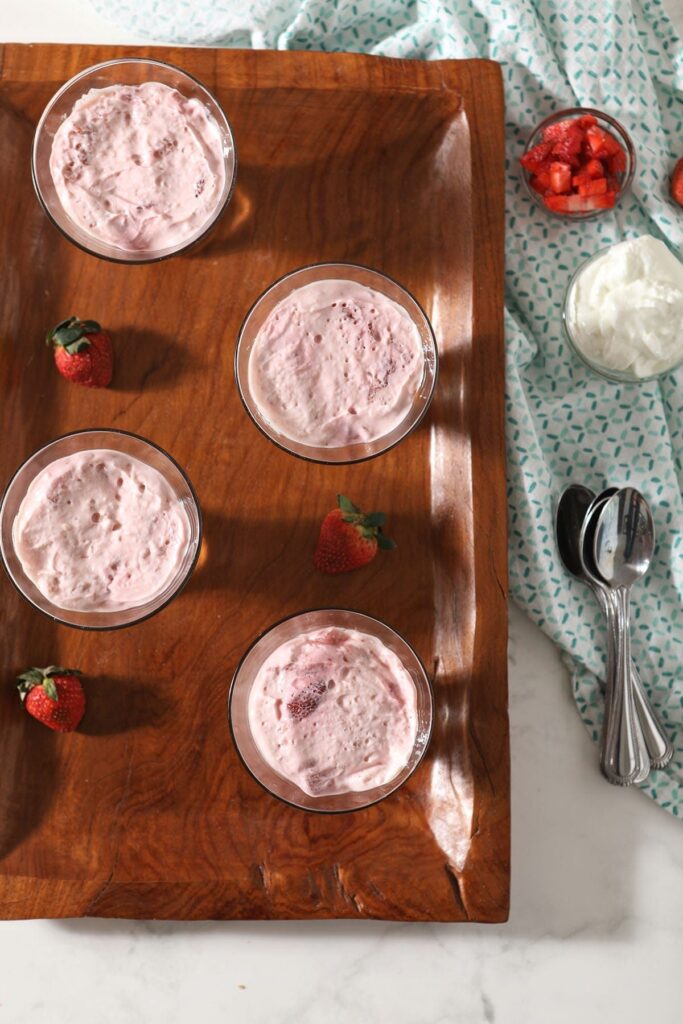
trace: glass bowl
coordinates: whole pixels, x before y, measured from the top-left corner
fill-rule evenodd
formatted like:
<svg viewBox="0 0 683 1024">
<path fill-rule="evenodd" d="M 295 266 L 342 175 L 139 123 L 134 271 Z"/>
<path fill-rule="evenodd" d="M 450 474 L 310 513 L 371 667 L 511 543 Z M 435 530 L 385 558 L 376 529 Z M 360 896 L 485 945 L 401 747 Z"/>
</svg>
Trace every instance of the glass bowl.
<svg viewBox="0 0 683 1024">
<path fill-rule="evenodd" d="M 387 797 L 401 787 L 418 767 L 430 742 L 434 713 L 434 698 L 431 682 L 418 655 L 403 637 L 382 621 L 359 612 L 337 608 L 328 608 L 301 612 L 286 618 L 275 624 L 257 638 L 242 657 L 231 682 L 228 701 L 228 716 L 233 739 L 239 756 L 252 777 L 272 795 L 290 805 L 304 810 L 331 813 L 349 812 L 368 807 Z M 368 790 L 329 795 L 312 796 L 273 769 L 263 757 L 254 739 L 249 725 L 248 706 L 251 689 L 257 674 L 264 662 L 280 645 L 304 633 L 332 626 L 354 629 L 376 638 L 397 655 L 416 687 L 418 725 L 414 747 L 404 768 L 388 783 Z"/>
<path fill-rule="evenodd" d="M 57 622 L 85 630 L 110 630 L 138 624 L 164 608 L 185 586 L 194 568 L 201 548 L 202 522 L 200 507 L 192 485 L 184 472 L 168 453 L 148 440 L 122 430 L 92 429 L 74 432 L 55 439 L 36 451 L 17 469 L 6 488 L 0 504 L 0 554 L 7 574 L 21 595 L 38 610 Z M 160 593 L 145 603 L 121 609 L 90 611 L 65 609 L 52 602 L 40 592 L 24 571 L 13 544 L 13 525 L 23 499 L 31 483 L 46 466 L 61 458 L 74 453 L 100 448 L 117 451 L 136 458 L 159 472 L 177 496 L 188 520 L 190 534 L 186 551 L 174 577 Z"/>
<path fill-rule="evenodd" d="M 67 239 L 87 253 L 114 262 L 133 264 L 156 262 L 186 251 L 204 238 L 215 225 L 227 207 L 234 189 L 237 159 L 232 129 L 218 102 L 206 88 L 191 75 L 167 63 L 144 58 L 119 58 L 87 68 L 66 82 L 47 104 L 35 131 L 32 152 L 32 176 L 36 194 L 48 217 Z M 221 195 L 212 214 L 194 233 L 177 244 L 159 249 L 128 250 L 99 239 L 76 223 L 63 208 L 52 179 L 49 164 L 54 136 L 61 123 L 71 112 L 76 101 L 91 89 L 119 85 L 137 85 L 150 81 L 159 82 L 179 91 L 185 97 L 199 100 L 217 124 L 222 137 L 225 180 Z"/>
<path fill-rule="evenodd" d="M 619 175 L 620 187 L 617 194 L 614 207 L 582 212 L 562 212 L 550 210 L 544 202 L 542 195 L 532 188 L 530 182 L 532 175 L 520 164 L 520 168 L 526 189 L 533 201 L 549 215 L 560 219 L 581 221 L 592 219 L 613 211 L 619 204 L 624 193 L 629 189 L 635 172 L 636 156 L 632 141 L 626 129 L 613 117 L 596 109 L 587 107 L 575 107 L 559 111 L 551 115 L 538 124 L 526 144 L 523 156 L 541 142 L 544 130 L 559 121 L 575 119 L 583 115 L 591 115 L 595 117 L 600 127 L 614 135 L 622 146 L 626 157 L 626 170 Z"/>
<path fill-rule="evenodd" d="M 435 336 L 427 316 L 417 301 L 408 291 L 387 275 L 357 264 L 329 262 L 310 265 L 288 273 L 270 285 L 251 307 L 240 328 L 235 355 L 235 375 L 239 394 L 250 417 L 261 432 L 280 448 L 303 459 L 328 464 L 352 463 L 374 457 L 391 449 L 415 429 L 427 413 L 436 384 L 438 360 Z M 420 334 L 424 357 L 422 377 L 411 406 L 404 419 L 387 434 L 368 442 L 358 442 L 336 447 L 309 445 L 287 436 L 272 425 L 260 411 L 251 389 L 249 379 L 249 363 L 252 349 L 261 328 L 276 305 L 295 290 L 311 283 L 326 280 L 350 281 L 374 289 L 397 303 L 407 312 Z"/>
<path fill-rule="evenodd" d="M 562 327 L 564 336 L 575 357 L 584 365 L 601 377 L 614 383 L 630 383 L 637 384 L 662 378 L 675 371 L 679 366 L 683 365 L 683 360 L 678 361 L 670 367 L 657 373 L 641 376 L 628 372 L 606 367 L 590 358 L 580 347 L 573 334 L 571 326 L 571 318 L 569 308 L 572 301 L 574 288 L 580 276 L 586 268 L 611 250 L 614 246 L 608 246 L 601 249 L 580 264 L 571 276 L 565 292 L 562 308 Z"/>
</svg>

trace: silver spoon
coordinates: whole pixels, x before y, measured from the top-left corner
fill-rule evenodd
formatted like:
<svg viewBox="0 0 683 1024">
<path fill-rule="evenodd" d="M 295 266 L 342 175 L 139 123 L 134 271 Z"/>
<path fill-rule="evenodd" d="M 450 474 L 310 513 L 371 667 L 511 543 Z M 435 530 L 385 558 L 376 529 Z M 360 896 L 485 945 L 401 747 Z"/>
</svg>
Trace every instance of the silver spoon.
<svg viewBox="0 0 683 1024">
<path fill-rule="evenodd" d="M 651 768 L 660 769 L 666 767 L 673 757 L 673 747 L 660 723 L 644 688 L 635 661 L 631 658 L 631 678 L 635 708 L 642 733 L 646 754 Z M 619 610 L 615 592 L 604 584 L 595 561 L 593 549 L 589 549 L 585 554 L 588 563 L 598 582 L 601 594 L 611 605 L 613 627 L 618 622 Z M 594 507 L 604 507 L 607 499 L 618 493 L 619 488 L 606 488 L 596 499 Z M 646 769 L 641 777 L 635 778 L 635 782 L 643 782 L 649 773 Z M 614 628 L 614 643 L 618 640 L 616 628 Z M 606 615 L 610 615 L 610 609 L 606 609 Z M 654 523 L 653 525 L 653 545 L 654 543 Z"/>
<path fill-rule="evenodd" d="M 582 485 L 572 484 L 563 491 L 557 504 L 555 518 L 555 534 L 561 559 L 567 571 L 586 584 L 593 592 L 608 623 L 608 644 L 615 644 L 616 638 L 610 620 L 610 611 L 608 604 L 612 593 L 596 575 L 597 569 L 584 568 L 580 547 L 581 529 L 587 513 L 596 497 L 592 490 Z M 635 707 L 641 727 L 651 768 L 662 768 L 672 759 L 673 749 L 661 727 L 644 689 L 634 661 L 631 667 Z M 598 500 L 617 492 L 615 487 L 602 492 Z M 613 648 L 611 662 L 615 661 Z"/>
<path fill-rule="evenodd" d="M 642 767 L 641 731 L 636 717 L 631 672 L 630 618 L 630 589 L 648 570 L 654 549 L 654 522 L 647 502 L 637 490 L 627 487 L 606 500 L 598 512 L 592 548 L 596 568 L 600 576 L 611 589 L 617 612 L 616 666 L 613 681 L 613 690 L 606 708 L 601 767 L 606 777 L 617 784 L 629 784 L 636 780 Z"/>
<path fill-rule="evenodd" d="M 593 552 L 596 529 L 604 502 L 610 499 L 598 496 L 590 505 L 581 528 L 579 546 L 581 561 L 585 575 L 591 580 L 597 594 L 602 594 L 601 604 L 607 619 L 608 635 L 604 716 L 600 747 L 600 765 L 602 773 L 611 784 L 626 786 L 646 779 L 650 767 L 643 736 L 636 717 L 632 688 L 627 680 L 624 692 L 617 686 L 617 648 L 619 641 L 619 615 L 610 590 L 601 576 L 594 561 Z M 615 699 L 619 718 L 625 718 L 627 729 L 619 744 L 619 758 L 617 763 L 610 765 L 607 750 L 608 725 L 615 715 Z"/>
<path fill-rule="evenodd" d="M 619 642 L 619 612 L 614 593 L 605 583 L 600 574 L 593 556 L 594 537 L 600 513 L 606 502 L 619 491 L 617 487 L 604 489 L 593 501 L 586 515 L 586 528 L 582 534 L 581 558 L 585 573 L 592 580 L 600 599 L 607 620 L 608 634 L 604 720 L 601 738 L 600 763 L 604 767 L 608 720 L 610 715 L 617 662 L 617 646 Z M 624 767 L 625 776 L 611 779 L 609 772 L 602 771 L 610 781 L 620 785 L 639 784 L 647 779 L 651 765 L 643 729 L 639 719 L 635 682 L 636 676 L 644 700 L 646 700 L 635 664 L 632 660 L 630 665 L 631 685 L 631 697 L 633 712 L 637 719 L 634 724 L 634 732 L 637 745 L 637 761 L 640 767 L 626 763 Z"/>
</svg>

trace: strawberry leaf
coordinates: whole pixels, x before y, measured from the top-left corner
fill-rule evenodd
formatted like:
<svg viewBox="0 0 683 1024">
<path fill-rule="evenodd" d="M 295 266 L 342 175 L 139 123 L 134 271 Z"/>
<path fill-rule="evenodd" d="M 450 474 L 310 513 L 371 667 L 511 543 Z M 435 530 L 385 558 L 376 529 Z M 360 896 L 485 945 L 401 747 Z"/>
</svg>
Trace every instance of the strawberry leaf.
<svg viewBox="0 0 683 1024">
<path fill-rule="evenodd" d="M 50 700 L 57 702 L 58 700 L 58 693 L 57 688 L 52 678 L 46 677 L 42 686 L 43 690 Z"/>
<path fill-rule="evenodd" d="M 37 668 L 30 668 L 19 676 L 17 680 L 35 685 L 40 685 L 44 678 L 42 670 Z"/>
<path fill-rule="evenodd" d="M 101 332 L 101 326 L 95 321 L 91 320 L 81 321 L 76 317 L 72 317 L 57 325 L 47 336 L 47 343 L 64 348 L 69 354 L 73 355 L 88 348 L 90 344 L 87 335 Z"/>
<path fill-rule="evenodd" d="M 344 495 L 337 495 L 338 506 L 343 513 L 350 515 L 357 515 L 360 513 L 360 509 Z"/>
<path fill-rule="evenodd" d="M 379 531 L 377 538 L 378 543 L 378 547 L 383 550 L 394 550 L 396 547 L 396 543 L 391 539 Z"/>
<path fill-rule="evenodd" d="M 386 517 L 384 513 L 378 512 L 368 514 L 363 517 L 363 522 L 366 527 L 380 527 L 384 524 Z"/>
</svg>

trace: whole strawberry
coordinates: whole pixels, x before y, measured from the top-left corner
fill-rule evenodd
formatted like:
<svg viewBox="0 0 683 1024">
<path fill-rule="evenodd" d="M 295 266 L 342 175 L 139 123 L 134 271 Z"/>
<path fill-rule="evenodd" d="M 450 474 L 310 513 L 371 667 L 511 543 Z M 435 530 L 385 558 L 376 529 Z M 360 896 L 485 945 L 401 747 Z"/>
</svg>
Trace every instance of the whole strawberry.
<svg viewBox="0 0 683 1024">
<path fill-rule="evenodd" d="M 364 566 L 375 558 L 378 548 L 389 550 L 395 547 L 395 543 L 383 534 L 382 529 L 385 519 L 384 513 L 375 513 L 365 514 L 345 496 L 337 495 L 338 507 L 328 513 L 322 524 L 314 558 L 314 566 L 324 573 L 335 574 L 347 572 Z"/>
<path fill-rule="evenodd" d="M 671 194 L 673 198 L 679 205 L 683 206 L 683 158 L 680 158 L 675 166 L 671 179 Z"/>
<path fill-rule="evenodd" d="M 48 345 L 54 346 L 54 360 L 60 374 L 68 380 L 87 387 L 96 388 L 107 387 L 111 382 L 113 370 L 113 350 L 110 336 L 97 322 L 90 320 L 82 321 L 75 317 L 71 317 L 56 326 L 47 336 L 46 341 Z"/>
<path fill-rule="evenodd" d="M 18 677 L 18 689 L 25 708 L 32 716 L 53 730 L 64 732 L 75 730 L 82 719 L 85 709 L 85 696 L 79 678 L 81 674 L 78 670 L 50 666 L 45 668 L 31 668 Z"/>
</svg>

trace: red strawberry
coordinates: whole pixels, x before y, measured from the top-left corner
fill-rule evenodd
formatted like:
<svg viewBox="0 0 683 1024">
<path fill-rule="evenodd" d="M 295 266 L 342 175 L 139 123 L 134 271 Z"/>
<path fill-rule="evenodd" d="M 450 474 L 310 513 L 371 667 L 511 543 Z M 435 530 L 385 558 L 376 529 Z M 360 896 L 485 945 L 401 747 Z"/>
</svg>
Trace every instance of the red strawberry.
<svg viewBox="0 0 683 1024">
<path fill-rule="evenodd" d="M 598 179 L 605 176 L 602 162 L 597 159 L 590 159 L 586 164 L 582 172 L 591 178 Z M 624 170 L 625 168 L 625 156 L 624 158 Z M 621 155 L 624 156 L 623 151 L 621 151 Z M 609 158 L 611 160 L 617 158 Z"/>
<path fill-rule="evenodd" d="M 54 355 L 55 363 L 60 374 L 68 380 L 88 387 L 99 388 L 108 386 L 111 382 L 113 369 L 113 353 L 110 335 L 96 322 L 89 320 L 82 321 L 74 316 L 57 325 L 47 336 L 46 341 L 48 345 L 54 345 Z"/>
<path fill-rule="evenodd" d="M 607 192 L 602 195 L 586 196 L 576 195 L 549 195 L 543 200 L 549 208 L 555 212 L 562 213 L 571 213 L 592 212 L 596 210 L 612 208 L 615 204 L 616 192 Z"/>
<path fill-rule="evenodd" d="M 552 142 L 541 142 L 521 157 L 521 164 L 532 174 L 538 174 L 542 170 L 547 169 L 549 159 L 552 148 Z"/>
<path fill-rule="evenodd" d="M 551 190 L 550 177 L 550 173 L 547 171 L 543 171 L 531 178 L 530 184 L 533 189 L 541 194 L 545 194 L 546 192 Z"/>
<path fill-rule="evenodd" d="M 339 574 L 364 566 L 375 558 L 378 548 L 389 550 L 395 547 L 394 543 L 381 532 L 385 517 L 383 513 L 365 514 L 347 498 L 342 495 L 337 495 L 338 507 L 327 514 L 322 524 L 314 558 L 314 566 L 321 571 L 330 574 Z"/>
<path fill-rule="evenodd" d="M 550 166 L 550 186 L 553 192 L 557 194 L 569 192 L 571 188 L 571 169 L 568 164 L 560 162 L 553 162 Z"/>
<path fill-rule="evenodd" d="M 552 154 L 557 160 L 567 163 L 576 168 L 580 165 L 580 156 L 583 139 L 583 133 L 581 129 L 575 126 L 569 131 L 553 145 Z"/>
<path fill-rule="evenodd" d="M 620 146 L 619 151 L 609 156 L 606 162 L 607 164 L 607 169 L 611 175 L 617 176 L 623 174 L 626 170 L 627 164 L 626 155 L 623 149 Z"/>
<path fill-rule="evenodd" d="M 607 185 L 607 179 L 603 177 L 597 179 L 593 179 L 581 184 L 579 187 L 579 195 L 584 196 L 589 196 L 605 194 L 608 190 Z"/>
<path fill-rule="evenodd" d="M 81 674 L 78 670 L 51 666 L 44 668 L 31 668 L 18 677 L 18 687 L 21 698 L 28 713 L 53 730 L 64 732 L 75 730 L 82 719 L 85 709 L 85 696 L 79 678 Z"/>
<path fill-rule="evenodd" d="M 678 160 L 671 178 L 671 194 L 675 202 L 676 202 L 683 207 L 683 158 Z"/>
<path fill-rule="evenodd" d="M 611 133 L 603 129 L 596 125 L 589 127 L 586 131 L 586 140 L 592 157 L 600 159 L 616 155 L 621 151 L 621 146 Z"/>
<path fill-rule="evenodd" d="M 307 683 L 287 704 L 287 709 L 291 718 L 299 722 L 314 712 L 318 706 L 323 695 L 327 690 L 327 683 L 323 680 L 318 680 Z"/>
</svg>

